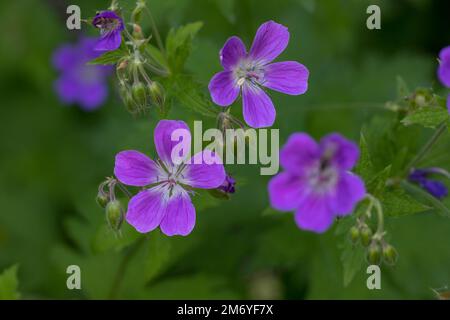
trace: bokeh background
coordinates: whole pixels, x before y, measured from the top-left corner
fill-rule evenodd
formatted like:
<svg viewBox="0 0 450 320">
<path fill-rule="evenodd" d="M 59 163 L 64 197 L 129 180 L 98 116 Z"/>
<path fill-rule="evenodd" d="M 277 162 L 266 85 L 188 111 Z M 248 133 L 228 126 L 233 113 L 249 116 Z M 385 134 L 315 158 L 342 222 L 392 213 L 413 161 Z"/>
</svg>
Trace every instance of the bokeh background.
<svg viewBox="0 0 450 320">
<path fill-rule="evenodd" d="M 220 201 L 201 193 L 197 198 L 197 225 L 189 237 L 166 238 L 156 230 L 143 240 L 135 240 L 139 235 L 125 224 L 122 238 L 116 238 L 107 228 L 103 210 L 94 202 L 98 184 L 107 176 L 112 174 L 114 155 L 122 149 L 135 149 L 154 155 L 152 132 L 157 120 L 155 113 L 135 119 L 126 112 L 111 80 L 109 98 L 102 108 L 94 112 L 84 112 L 76 106 L 63 106 L 52 88 L 58 73 L 51 67 L 51 55 L 57 47 L 66 42 L 75 42 L 79 34 L 65 28 L 65 9 L 70 4 L 79 4 L 84 18 L 92 17 L 96 11 L 108 7 L 109 1 L 16 0 L 0 2 L 0 11 L 0 270 L 17 264 L 19 288 L 22 298 L 91 299 L 115 298 L 136 299 L 195 298 L 354 299 L 377 298 L 398 299 L 433 299 L 432 289 L 450 285 L 450 221 L 432 212 L 386 220 L 386 228 L 400 256 L 396 267 L 382 267 L 382 290 L 369 291 L 366 287 L 365 265 L 349 285 L 344 286 L 342 265 L 340 258 L 343 238 L 336 236 L 334 227 L 322 236 L 298 230 L 291 214 L 265 214 L 269 205 L 266 188 L 269 177 L 259 176 L 259 167 L 255 165 L 228 167 L 237 181 L 237 191 L 229 201 Z M 396 76 L 402 76 L 412 88 L 418 86 L 435 87 L 438 92 L 445 93 L 436 79 L 437 55 L 441 48 L 450 44 L 449 2 L 444 0 L 387 0 L 383 1 L 343 0 L 147 0 L 163 37 L 171 27 L 202 20 L 204 25 L 194 42 L 194 48 L 185 68 L 206 86 L 211 76 L 220 69 L 218 52 L 229 35 L 240 35 L 249 46 L 257 27 L 263 22 L 272 19 L 289 27 L 292 40 L 279 60 L 298 60 L 307 66 L 311 73 L 309 91 L 303 96 L 287 96 L 272 92 L 277 111 L 276 128 L 280 128 L 280 142 L 284 143 L 289 134 L 296 131 L 305 131 L 318 138 L 327 133 L 337 131 L 358 142 L 361 128 L 377 119 L 381 128 L 392 112 L 382 109 L 385 102 L 396 98 Z M 449 169 L 449 141 L 447 136 L 422 165 L 437 165 Z M 382 12 L 382 30 L 370 31 L 365 27 L 368 4 L 380 4 Z M 71 264 L 80 265 L 82 272 L 82 291 L 66 289 L 66 267 Z M 170 117 L 192 121 L 201 117 L 174 105 Z M 432 131 L 410 129 L 410 139 L 420 144 Z M 125 8 L 131 8 L 134 1 L 121 1 Z M 84 33 L 98 34 L 83 24 Z M 214 125 L 214 120 L 205 120 L 205 124 Z M 235 114 L 240 114 L 240 107 L 234 107 Z"/>
</svg>

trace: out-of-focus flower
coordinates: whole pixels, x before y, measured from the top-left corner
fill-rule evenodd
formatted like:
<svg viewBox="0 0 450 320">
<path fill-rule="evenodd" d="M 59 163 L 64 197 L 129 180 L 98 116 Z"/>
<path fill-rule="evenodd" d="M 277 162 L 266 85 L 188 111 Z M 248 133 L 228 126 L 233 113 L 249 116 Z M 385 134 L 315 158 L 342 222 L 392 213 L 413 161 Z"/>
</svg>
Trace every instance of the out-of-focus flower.
<svg viewBox="0 0 450 320">
<path fill-rule="evenodd" d="M 99 56 L 100 53 L 93 50 L 97 40 L 94 38 L 81 37 L 77 44 L 65 44 L 58 48 L 53 54 L 52 61 L 54 67 L 61 72 L 60 76 L 55 83 L 55 89 L 62 103 L 67 104 L 77 104 L 83 109 L 89 111 L 93 110 L 101 106 L 107 97 L 108 92 L 107 79 L 112 70 L 111 66 L 88 65 L 89 61 Z"/>
<path fill-rule="evenodd" d="M 100 38 L 95 46 L 94 50 L 99 51 L 110 51 L 118 49 L 120 47 L 122 39 L 121 33 L 124 29 L 124 24 L 122 18 L 120 17 L 113 11 L 105 10 L 107 11 L 102 11 L 96 14 L 91 23 L 96 27 L 100 29 L 101 34 Z"/>
<path fill-rule="evenodd" d="M 282 211 L 295 211 L 295 221 L 300 228 L 320 233 L 325 231 L 331 226 L 335 217 L 344 216 L 350 214 L 358 202 L 363 199 L 366 193 L 364 184 L 361 178 L 349 171 L 357 162 L 359 155 L 359 149 L 354 143 L 335 133 L 326 136 L 317 144 L 309 135 L 302 133 L 294 133 L 290 137 L 280 153 L 280 163 L 285 170 L 271 179 L 268 186 L 270 201 L 273 208 Z"/>
<path fill-rule="evenodd" d="M 448 195 L 448 190 L 445 184 L 440 181 L 428 178 L 432 175 L 440 175 L 449 178 L 449 173 L 444 170 L 440 168 L 426 168 L 424 169 L 413 169 L 409 175 L 408 179 L 412 182 L 414 182 L 418 184 L 429 193 L 438 199 L 442 199 Z"/>
<path fill-rule="evenodd" d="M 250 126 L 255 128 L 268 127 L 274 123 L 276 111 L 270 98 L 261 87 L 267 88 L 291 95 L 298 95 L 307 92 L 309 72 L 305 66 L 295 61 L 290 61 L 271 63 L 287 47 L 289 40 L 289 33 L 287 27 L 269 20 L 259 27 L 249 53 L 247 53 L 245 45 L 240 38 L 235 36 L 228 39 L 220 52 L 220 58 L 224 71 L 215 74 L 209 84 L 209 90 L 213 101 L 220 106 L 229 106 L 236 100 L 242 89 L 243 113 L 245 122 Z"/>
<path fill-rule="evenodd" d="M 196 218 L 195 209 L 191 201 L 189 192 L 190 188 L 209 189 L 214 189 L 220 186 L 225 178 L 225 171 L 220 158 L 207 149 L 193 156 L 190 161 L 177 164 L 172 159 L 173 148 L 179 143 L 190 142 L 191 137 L 188 126 L 183 121 L 167 120 L 161 120 L 156 127 L 154 133 L 154 141 L 159 159 L 154 161 L 138 151 L 123 151 L 117 154 L 114 172 L 119 181 L 127 185 L 142 187 L 147 187 L 133 197 L 129 203 L 126 219 L 138 232 L 145 233 L 152 231 L 159 226 L 162 232 L 168 236 L 179 235 L 187 236 L 194 227 Z M 182 136 L 182 141 L 172 141 L 172 133 L 178 129 L 185 129 L 189 136 Z"/>
<path fill-rule="evenodd" d="M 439 60 L 440 62 L 437 73 L 439 79 L 442 84 L 448 88 L 450 88 L 450 46 L 449 46 L 442 49 L 439 54 Z M 447 108 L 450 114 L 450 94 L 447 99 Z"/>
</svg>

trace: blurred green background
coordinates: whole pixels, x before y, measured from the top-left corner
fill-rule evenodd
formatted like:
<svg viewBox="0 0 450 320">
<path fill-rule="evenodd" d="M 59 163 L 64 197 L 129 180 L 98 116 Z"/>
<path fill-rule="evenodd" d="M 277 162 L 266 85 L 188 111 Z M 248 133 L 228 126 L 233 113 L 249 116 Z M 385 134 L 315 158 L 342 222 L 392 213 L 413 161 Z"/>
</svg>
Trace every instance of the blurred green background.
<svg viewBox="0 0 450 320">
<path fill-rule="evenodd" d="M 124 149 L 136 149 L 153 155 L 153 129 L 157 121 L 154 115 L 134 119 L 125 110 L 111 82 L 111 94 L 106 104 L 96 112 L 87 113 L 74 106 L 61 106 L 53 90 L 53 82 L 57 76 L 50 63 L 51 54 L 61 43 L 75 41 L 78 33 L 65 29 L 66 7 L 70 4 L 80 4 L 83 18 L 92 17 L 96 11 L 108 7 L 109 1 L 16 0 L 0 2 L 0 121 L 0 271 L 17 263 L 19 288 L 22 298 L 87 298 L 163 299 L 168 298 L 205 298 L 344 299 L 387 298 L 410 299 L 433 298 L 432 288 L 450 285 L 450 221 L 432 212 L 387 220 L 386 227 L 400 257 L 396 267 L 382 267 L 382 290 L 369 291 L 366 287 L 365 265 L 349 285 L 344 287 L 340 257 L 343 238 L 335 235 L 334 228 L 321 236 L 297 229 L 291 214 L 267 215 L 262 214 L 269 207 L 266 185 L 270 177 L 259 176 L 258 165 L 228 167 L 237 180 L 237 191 L 229 201 L 217 201 L 201 193 L 197 198 L 197 223 L 192 234 L 187 237 L 166 238 L 155 230 L 143 241 L 134 241 L 137 235 L 129 226 L 124 226 L 124 236 L 118 240 L 107 228 L 103 211 L 94 203 L 98 184 L 113 171 L 114 154 Z M 171 27 L 202 20 L 205 24 L 194 42 L 194 48 L 186 67 L 205 87 L 212 75 L 220 70 L 218 52 L 229 35 L 240 35 L 249 46 L 258 25 L 271 19 L 290 27 L 291 41 L 279 60 L 298 60 L 308 67 L 311 73 L 308 93 L 299 97 L 272 93 L 277 112 L 275 127 L 280 129 L 280 144 L 294 131 L 305 131 L 317 138 L 335 130 L 358 142 L 361 127 L 375 119 L 387 119 L 392 115 L 378 106 L 396 97 L 396 76 L 402 76 L 410 86 L 432 86 L 444 93 L 435 76 L 438 50 L 450 44 L 449 1 L 405 0 L 366 1 L 360 0 L 147 0 L 163 37 Z M 447 136 L 422 165 L 437 165 L 449 169 L 449 140 Z M 368 4 L 380 4 L 382 12 L 382 30 L 370 31 L 365 27 Z M 66 267 L 71 264 L 80 265 L 82 274 L 82 291 L 66 289 Z M 175 106 L 169 117 L 191 121 L 200 117 Z M 410 128 L 410 139 L 418 145 L 432 131 Z M 120 1 L 129 9 L 135 1 Z M 83 25 L 84 32 L 91 34 L 98 33 Z M 234 107 L 234 113 L 241 114 L 240 107 Z"/>
</svg>

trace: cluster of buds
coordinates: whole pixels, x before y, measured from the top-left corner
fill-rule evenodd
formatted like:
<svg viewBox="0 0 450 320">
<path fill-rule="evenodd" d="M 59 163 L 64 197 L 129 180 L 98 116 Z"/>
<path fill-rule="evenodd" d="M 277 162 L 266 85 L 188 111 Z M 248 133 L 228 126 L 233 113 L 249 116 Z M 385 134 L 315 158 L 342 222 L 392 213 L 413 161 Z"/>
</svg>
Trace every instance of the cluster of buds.
<svg viewBox="0 0 450 320">
<path fill-rule="evenodd" d="M 408 113 L 414 112 L 425 107 L 436 107 L 445 105 L 445 100 L 442 100 L 442 98 L 435 94 L 431 88 L 418 88 L 413 92 L 402 95 L 397 101 L 391 101 L 386 104 L 386 108 L 392 110 L 392 111 Z"/>
<path fill-rule="evenodd" d="M 169 74 L 169 70 L 156 60 L 152 53 L 148 48 L 148 43 L 152 37 L 145 37 L 142 29 L 140 23 L 142 13 L 147 10 L 145 1 L 138 0 L 136 6 L 131 15 L 131 21 L 129 24 L 132 28 L 131 32 L 125 27 L 123 31 L 123 36 L 127 39 L 126 43 L 128 54 L 118 61 L 116 68 L 116 72 L 119 84 L 119 92 L 124 103 L 128 111 L 132 114 L 142 113 L 148 110 L 152 106 L 156 106 L 162 113 L 165 101 L 165 92 L 163 86 L 158 82 L 152 79 L 154 77 L 163 77 Z M 113 2 L 112 6 L 117 7 L 117 3 Z"/>
<path fill-rule="evenodd" d="M 124 211 L 121 202 L 116 198 L 115 189 L 118 183 L 116 179 L 112 178 L 108 178 L 103 182 L 99 186 L 98 192 L 96 200 L 99 205 L 100 206 L 105 209 L 105 214 L 107 222 L 111 229 L 115 232 L 119 232 L 124 219 Z"/>
<path fill-rule="evenodd" d="M 368 207 L 363 216 L 358 217 L 356 225 L 352 226 L 349 231 L 349 235 L 350 239 L 354 245 L 360 244 L 366 248 L 366 258 L 368 263 L 379 265 L 384 262 L 389 265 L 395 265 L 398 255 L 396 249 L 385 240 L 386 233 L 383 229 L 383 214 L 380 201 L 372 196 L 368 195 L 370 202 Z M 378 220 L 378 225 L 376 230 L 374 233 L 370 226 L 366 223 L 366 219 L 371 217 L 372 209 L 376 209 Z"/>
</svg>

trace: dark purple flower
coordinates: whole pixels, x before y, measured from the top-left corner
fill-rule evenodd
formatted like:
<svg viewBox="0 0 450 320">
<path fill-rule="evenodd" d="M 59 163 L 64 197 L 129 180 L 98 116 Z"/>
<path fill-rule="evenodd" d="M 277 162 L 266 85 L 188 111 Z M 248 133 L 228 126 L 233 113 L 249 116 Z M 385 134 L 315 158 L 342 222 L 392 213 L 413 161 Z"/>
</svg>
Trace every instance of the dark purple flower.
<svg viewBox="0 0 450 320">
<path fill-rule="evenodd" d="M 88 38 L 82 37 L 76 45 L 67 44 L 60 47 L 55 51 L 52 60 L 54 67 L 62 73 L 55 83 L 55 88 L 60 99 L 65 104 L 78 104 L 82 109 L 90 111 L 95 109 L 102 105 L 107 97 L 108 91 L 106 80 L 112 69 L 108 66 L 87 65 L 89 61 L 99 56 L 99 53 L 93 50 L 97 40 L 94 38 Z"/>
<path fill-rule="evenodd" d="M 190 143 L 190 134 L 188 126 L 182 121 L 168 120 L 161 120 L 156 127 L 154 133 L 154 141 L 159 158 L 156 162 L 141 153 L 133 150 L 120 152 L 116 157 L 114 173 L 119 181 L 127 185 L 146 187 L 129 201 L 126 219 L 138 232 L 145 233 L 152 231 L 159 226 L 162 232 L 168 236 L 179 235 L 187 236 L 193 229 L 196 218 L 195 209 L 191 201 L 189 192 L 186 186 L 203 189 L 214 189 L 220 186 L 225 178 L 225 170 L 217 156 L 207 150 L 198 153 L 191 158 L 190 164 L 183 163 L 177 166 L 172 159 L 172 149 L 181 141 L 172 141 L 172 133 L 178 129 L 186 129 L 189 134 L 186 138 Z M 199 161 L 197 160 L 212 157 L 207 161 Z"/>
<path fill-rule="evenodd" d="M 122 18 L 112 11 L 101 11 L 94 16 L 92 23 L 95 27 L 100 28 L 101 36 L 96 45 L 94 50 L 99 51 L 112 51 L 117 49 L 120 47 L 122 38 L 121 33 L 124 29 L 124 24 Z"/>
<path fill-rule="evenodd" d="M 450 88 L 450 46 L 444 48 L 440 51 L 439 56 L 440 63 L 439 65 L 437 74 L 439 79 L 442 84 L 448 88 Z M 450 94 L 447 99 L 447 108 L 450 114 Z"/>
<path fill-rule="evenodd" d="M 233 179 L 230 175 L 226 175 L 225 179 L 222 184 L 218 187 L 218 189 L 228 194 L 231 193 L 235 193 L 235 186 L 236 182 L 234 178 Z"/>
<path fill-rule="evenodd" d="M 325 231 L 331 226 L 335 217 L 344 216 L 352 213 L 356 204 L 363 199 L 366 193 L 363 181 L 356 175 L 348 171 L 356 164 L 359 157 L 359 149 L 355 144 L 336 133 L 326 136 L 317 144 L 309 135 L 302 133 L 295 133 L 290 136 L 280 153 L 280 162 L 285 171 L 273 177 L 269 183 L 268 188 L 271 206 L 279 211 L 295 211 L 295 221 L 300 228 L 320 233 Z"/>
<path fill-rule="evenodd" d="M 295 61 L 291 61 L 271 63 L 287 47 L 289 40 L 289 33 L 286 27 L 270 20 L 259 27 L 250 50 L 248 54 L 244 44 L 239 37 L 234 36 L 228 39 L 220 52 L 220 58 L 224 71 L 215 74 L 209 84 L 209 89 L 213 102 L 221 106 L 229 106 L 234 102 L 242 90 L 243 112 L 244 119 L 249 126 L 256 128 L 271 126 L 275 120 L 276 112 L 271 100 L 261 86 L 291 95 L 298 95 L 307 92 L 309 72 L 305 66 Z"/>
<path fill-rule="evenodd" d="M 448 178 L 449 174 L 445 170 L 438 168 L 427 168 L 425 169 L 413 169 L 409 175 L 408 179 L 412 182 L 414 182 L 418 184 L 429 193 L 438 199 L 442 199 L 448 195 L 448 190 L 445 184 L 438 180 L 430 179 L 430 175 L 437 174 Z"/>
</svg>

